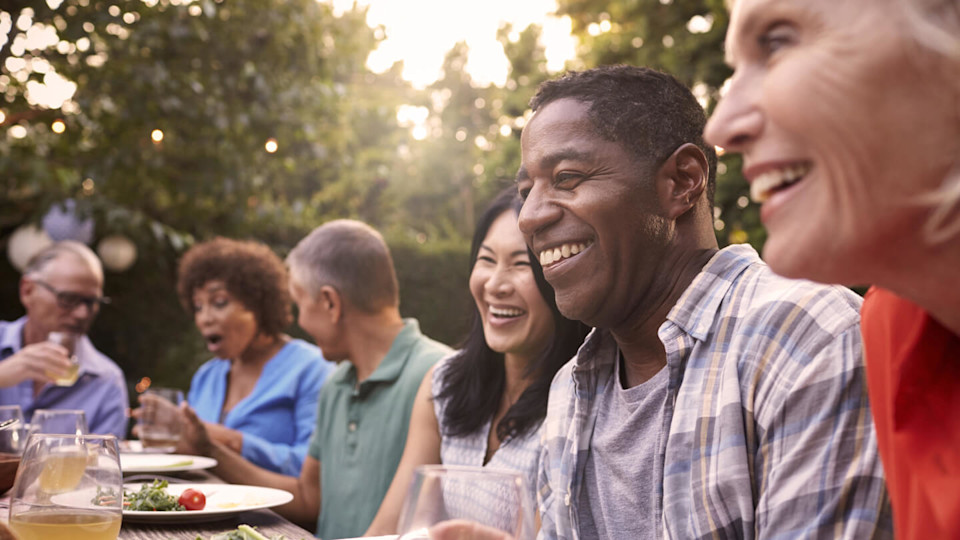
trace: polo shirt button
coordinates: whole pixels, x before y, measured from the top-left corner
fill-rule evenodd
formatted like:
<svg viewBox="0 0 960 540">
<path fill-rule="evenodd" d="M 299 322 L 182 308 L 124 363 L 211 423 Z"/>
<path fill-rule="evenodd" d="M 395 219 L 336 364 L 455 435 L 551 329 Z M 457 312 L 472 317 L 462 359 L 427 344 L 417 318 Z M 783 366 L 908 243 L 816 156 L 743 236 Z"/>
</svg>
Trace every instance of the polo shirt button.
<svg viewBox="0 0 960 540">
<path fill-rule="evenodd" d="M 567 492 L 565 495 L 564 499 L 564 503 L 566 506 L 570 506 L 571 502 L 571 496 L 570 492 Z"/>
<path fill-rule="evenodd" d="M 351 421 L 348 425 L 348 430 L 351 432 L 355 432 L 357 428 L 357 424 L 355 421 Z"/>
</svg>

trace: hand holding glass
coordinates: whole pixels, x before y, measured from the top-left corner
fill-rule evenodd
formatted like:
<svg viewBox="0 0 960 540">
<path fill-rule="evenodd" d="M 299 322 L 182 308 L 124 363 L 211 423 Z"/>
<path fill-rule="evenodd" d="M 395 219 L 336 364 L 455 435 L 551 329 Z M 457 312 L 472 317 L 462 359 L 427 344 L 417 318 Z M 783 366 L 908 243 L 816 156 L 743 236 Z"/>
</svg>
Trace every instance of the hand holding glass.
<svg viewBox="0 0 960 540">
<path fill-rule="evenodd" d="M 179 408 L 184 398 L 182 390 L 167 388 L 151 388 L 142 394 L 139 399 L 141 407 L 140 416 L 140 422 L 138 428 L 139 436 L 144 448 L 158 452 L 173 452 L 176 448 L 180 438 L 182 420 Z"/>
<path fill-rule="evenodd" d="M 122 478 L 117 441 L 113 435 L 64 435 L 34 434 L 28 439 L 19 474 L 13 489 L 9 513 L 10 526 L 21 540 L 115 540 L 119 533 L 122 515 Z"/>
<path fill-rule="evenodd" d="M 521 475 L 515 472 L 479 467 L 429 465 L 416 468 L 413 481 L 401 512 L 398 527 L 402 540 L 428 539 L 428 528 L 434 525 L 451 520 L 465 520 L 498 530 L 516 539 L 532 538 L 533 532 L 532 502 L 528 498 Z"/>
<path fill-rule="evenodd" d="M 79 372 L 79 360 L 75 352 L 77 344 L 82 335 L 71 332 L 61 332 L 55 331 L 48 334 L 47 341 L 60 345 L 67 349 L 68 353 L 68 357 L 71 365 L 67 372 L 61 376 L 54 378 L 54 384 L 58 386 L 72 386 L 77 380 Z M 53 378 L 53 374 L 47 373 Z"/>
</svg>

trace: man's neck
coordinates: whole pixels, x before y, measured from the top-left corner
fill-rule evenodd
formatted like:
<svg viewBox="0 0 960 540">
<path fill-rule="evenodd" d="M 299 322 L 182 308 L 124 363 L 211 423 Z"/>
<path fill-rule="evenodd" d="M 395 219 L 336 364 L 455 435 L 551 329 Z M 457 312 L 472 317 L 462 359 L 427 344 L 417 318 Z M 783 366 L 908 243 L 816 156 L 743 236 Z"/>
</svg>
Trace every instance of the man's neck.
<svg viewBox="0 0 960 540">
<path fill-rule="evenodd" d="M 21 335 L 21 347 L 26 347 L 26 346 L 41 342 L 46 340 L 47 336 L 45 332 L 31 324 L 31 320 L 28 317 L 23 325 Z"/>
<path fill-rule="evenodd" d="M 379 366 L 391 348 L 395 339 L 404 327 L 404 323 L 396 308 L 389 308 L 373 314 L 352 312 L 348 314 L 343 324 L 347 333 L 346 340 L 349 352 L 348 360 L 353 364 L 356 370 L 358 384 L 368 378 Z"/>
<path fill-rule="evenodd" d="M 620 349 L 623 359 L 625 379 L 628 387 L 633 387 L 650 379 L 666 365 L 666 353 L 658 334 L 660 326 L 664 323 L 670 311 L 717 250 L 713 248 L 681 252 L 671 261 L 666 261 L 658 275 L 662 277 L 649 288 L 649 293 L 637 302 L 637 308 L 632 316 L 622 324 L 610 329 L 612 334 Z"/>
</svg>

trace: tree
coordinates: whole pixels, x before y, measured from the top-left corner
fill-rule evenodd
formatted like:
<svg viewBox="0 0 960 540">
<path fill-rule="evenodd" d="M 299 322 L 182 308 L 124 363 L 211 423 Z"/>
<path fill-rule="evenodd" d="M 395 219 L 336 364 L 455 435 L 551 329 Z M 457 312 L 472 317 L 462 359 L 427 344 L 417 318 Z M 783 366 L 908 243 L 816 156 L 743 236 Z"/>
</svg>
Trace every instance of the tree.
<svg viewBox="0 0 960 540">
<path fill-rule="evenodd" d="M 366 57 L 378 41 L 361 8 L 334 17 L 330 5 L 312 0 L 160 0 L 112 3 L 102 0 L 33 1 L 0 11 L 0 29 L 8 30 L 0 51 L 0 92 L 5 100 L 0 125 L 9 136 L 0 139 L 0 184 L 7 195 L 1 203 L 3 232 L 42 215 L 52 203 L 73 197 L 80 212 L 94 216 L 99 237 L 116 230 L 136 239 L 142 261 L 126 274 L 108 274 L 107 291 L 117 302 L 102 313 L 93 337 L 121 361 L 129 376 L 165 363 L 181 387 L 194 365 L 200 353 L 189 320 L 179 309 L 173 289 L 177 257 L 192 241 L 216 235 L 258 238 L 283 253 L 311 227 L 330 217 L 374 216 L 370 201 L 376 191 L 380 164 L 391 162 L 398 126 L 390 104 L 377 103 L 388 88 L 404 90 L 396 74 L 374 75 L 365 68 Z M 41 99 L 44 90 L 59 84 L 76 90 L 58 104 Z M 9 318 L 17 304 L 15 286 L 4 290 Z"/>
</svg>

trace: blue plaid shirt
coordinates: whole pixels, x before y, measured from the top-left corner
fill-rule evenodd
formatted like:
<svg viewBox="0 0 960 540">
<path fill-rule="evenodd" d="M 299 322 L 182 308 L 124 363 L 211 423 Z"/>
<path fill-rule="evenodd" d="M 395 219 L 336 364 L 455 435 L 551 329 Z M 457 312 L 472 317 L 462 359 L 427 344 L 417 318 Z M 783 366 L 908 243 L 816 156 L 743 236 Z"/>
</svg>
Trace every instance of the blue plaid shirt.
<svg viewBox="0 0 960 540">
<path fill-rule="evenodd" d="M 656 538 L 707 539 L 892 538 L 892 520 L 867 395 L 859 325 L 860 298 L 847 289 L 776 277 L 749 246 L 739 245 L 720 250 L 695 278 L 659 329 L 669 368 L 668 395 L 654 471 L 657 488 L 654 514 L 640 517 L 656 527 Z M 594 329 L 572 361 L 559 371 L 551 387 L 539 465 L 538 494 L 542 523 L 540 538 L 577 539 L 581 482 L 597 414 L 595 398 L 616 382 L 612 376 L 619 349 L 609 332 Z"/>
</svg>

